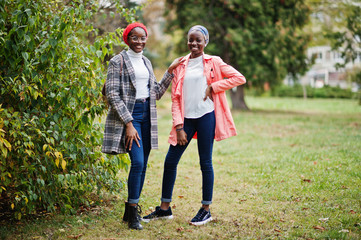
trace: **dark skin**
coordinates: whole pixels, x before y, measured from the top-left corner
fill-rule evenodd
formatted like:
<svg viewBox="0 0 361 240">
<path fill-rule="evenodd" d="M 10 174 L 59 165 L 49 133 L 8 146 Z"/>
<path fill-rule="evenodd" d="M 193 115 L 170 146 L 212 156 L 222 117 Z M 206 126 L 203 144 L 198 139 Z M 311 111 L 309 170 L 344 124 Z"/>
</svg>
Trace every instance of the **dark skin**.
<svg viewBox="0 0 361 240">
<path fill-rule="evenodd" d="M 204 37 L 199 31 L 193 31 L 188 34 L 188 47 L 191 53 L 190 58 L 195 58 L 199 57 L 204 54 L 203 53 L 204 48 L 206 44 Z M 183 124 L 180 124 L 176 126 L 177 132 L 177 144 L 181 145 L 185 145 L 188 144 L 187 135 L 185 131 L 183 129 Z M 209 85 L 206 90 L 205 96 L 203 100 L 205 101 L 208 97 L 212 100 L 213 100 L 212 95 L 212 87 L 213 86 Z M 161 202 L 161 209 L 166 210 L 169 208 L 170 204 L 169 202 Z M 202 204 L 202 207 L 207 211 L 209 211 L 209 205 L 206 205 Z"/>
<path fill-rule="evenodd" d="M 133 50 L 134 52 L 138 53 L 142 52 L 145 46 L 147 40 L 147 36 L 145 30 L 139 27 L 135 27 L 129 34 L 128 38 L 129 48 Z M 139 148 L 140 146 L 139 142 L 140 138 L 140 137 L 138 133 L 131 122 L 126 123 L 126 133 L 125 138 L 126 140 L 125 145 L 126 149 L 131 150 L 133 142 L 135 142 Z M 181 62 L 185 61 L 180 58 L 176 58 L 169 67 L 168 71 L 171 75 L 173 71 Z"/>
</svg>

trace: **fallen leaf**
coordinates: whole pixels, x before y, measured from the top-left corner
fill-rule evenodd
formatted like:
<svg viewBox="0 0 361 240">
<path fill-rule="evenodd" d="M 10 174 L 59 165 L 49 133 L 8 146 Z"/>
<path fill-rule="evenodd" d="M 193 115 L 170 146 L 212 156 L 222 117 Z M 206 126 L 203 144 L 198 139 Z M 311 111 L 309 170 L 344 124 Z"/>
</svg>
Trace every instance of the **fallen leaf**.
<svg viewBox="0 0 361 240">
<path fill-rule="evenodd" d="M 348 233 L 350 231 L 346 229 L 343 229 L 339 231 L 339 233 L 343 232 L 344 233 Z"/>
<path fill-rule="evenodd" d="M 329 219 L 330 218 L 320 218 L 319 221 L 327 222 Z"/>
<path fill-rule="evenodd" d="M 178 227 L 180 228 L 177 228 L 178 233 L 179 232 L 184 231 L 184 228 L 182 227 Z"/>
<path fill-rule="evenodd" d="M 313 226 L 313 228 L 319 230 L 323 231 L 326 229 L 324 227 L 320 226 L 316 225 L 318 226 Z"/>
<path fill-rule="evenodd" d="M 284 219 L 280 219 L 281 222 L 285 222 L 285 220 Z"/>
<path fill-rule="evenodd" d="M 240 203 L 241 202 L 247 201 L 247 199 L 240 199 Z"/>
<path fill-rule="evenodd" d="M 185 197 L 181 195 L 179 196 L 177 197 L 179 198 L 183 198 Z"/>
<path fill-rule="evenodd" d="M 79 238 L 84 234 L 80 234 L 76 235 L 72 235 L 66 237 L 72 239 L 78 239 Z"/>
<path fill-rule="evenodd" d="M 316 165 L 317 165 L 317 161 L 314 161 L 313 164 Z"/>
<path fill-rule="evenodd" d="M 312 181 L 309 179 L 303 179 L 303 181 L 311 183 L 310 182 Z"/>
<path fill-rule="evenodd" d="M 282 231 L 278 229 L 274 229 L 274 231 L 278 232 L 282 232 Z"/>
<path fill-rule="evenodd" d="M 310 208 L 302 208 L 302 210 L 308 210 Z"/>
<path fill-rule="evenodd" d="M 352 214 L 356 214 L 357 213 L 353 210 L 350 210 L 351 215 Z"/>
<path fill-rule="evenodd" d="M 343 185 L 340 187 L 343 189 L 348 189 L 348 187 Z"/>
<path fill-rule="evenodd" d="M 172 209 L 176 209 L 176 205 L 174 203 L 172 206 Z"/>
</svg>

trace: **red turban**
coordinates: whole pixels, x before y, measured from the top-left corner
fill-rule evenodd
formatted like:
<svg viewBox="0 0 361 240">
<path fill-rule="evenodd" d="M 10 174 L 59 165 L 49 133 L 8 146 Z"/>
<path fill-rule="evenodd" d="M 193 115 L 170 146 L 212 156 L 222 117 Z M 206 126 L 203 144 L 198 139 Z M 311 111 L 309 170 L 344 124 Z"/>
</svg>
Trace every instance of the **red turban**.
<svg viewBox="0 0 361 240">
<path fill-rule="evenodd" d="M 133 23 L 129 24 L 125 29 L 123 32 L 123 40 L 129 47 L 128 40 L 128 36 L 129 34 L 133 29 L 137 27 L 141 27 L 145 32 L 147 37 L 148 33 L 146 28 L 142 23 L 136 22 Z"/>
</svg>

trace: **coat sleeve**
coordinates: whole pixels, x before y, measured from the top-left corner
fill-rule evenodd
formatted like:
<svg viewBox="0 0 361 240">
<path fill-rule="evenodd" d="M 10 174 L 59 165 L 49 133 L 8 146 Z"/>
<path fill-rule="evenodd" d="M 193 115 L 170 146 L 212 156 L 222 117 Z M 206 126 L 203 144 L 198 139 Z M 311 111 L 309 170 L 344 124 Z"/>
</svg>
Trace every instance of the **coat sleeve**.
<svg viewBox="0 0 361 240">
<path fill-rule="evenodd" d="M 224 63 L 222 59 L 218 57 L 216 60 L 215 64 L 219 70 L 222 79 L 216 79 L 216 81 L 211 84 L 212 88 L 215 93 L 221 92 L 246 83 L 246 79 L 241 73 L 231 66 L 225 63 Z M 219 76 L 218 74 L 215 76 Z"/>
<path fill-rule="evenodd" d="M 157 82 L 155 78 L 155 77 L 153 78 L 154 82 L 154 89 L 156 96 L 156 100 L 158 100 L 163 96 L 165 92 L 168 88 L 174 76 L 174 74 L 171 74 L 167 71 L 166 71 L 163 76 L 163 77 L 160 82 Z M 151 72 L 153 75 L 154 76 L 154 73 L 153 68 L 151 63 L 148 59 L 146 60 L 148 67 L 149 67 Z"/>
<path fill-rule="evenodd" d="M 120 74 L 120 65 L 115 62 L 111 60 L 109 63 L 107 75 L 106 86 L 105 91 L 106 89 L 106 94 L 107 100 L 111 107 L 115 110 L 119 117 L 122 123 L 125 124 L 133 120 L 133 119 L 124 102 L 121 98 L 120 94 L 120 90 L 121 78 L 119 72 Z"/>
<path fill-rule="evenodd" d="M 172 103 L 172 113 L 173 127 L 174 127 L 180 124 L 183 124 L 183 120 L 181 111 L 181 94 L 177 93 L 178 83 L 179 85 L 179 80 L 177 76 L 177 74 L 178 72 L 176 68 L 174 71 L 174 76 L 172 84 L 172 93 L 171 97 Z"/>
</svg>

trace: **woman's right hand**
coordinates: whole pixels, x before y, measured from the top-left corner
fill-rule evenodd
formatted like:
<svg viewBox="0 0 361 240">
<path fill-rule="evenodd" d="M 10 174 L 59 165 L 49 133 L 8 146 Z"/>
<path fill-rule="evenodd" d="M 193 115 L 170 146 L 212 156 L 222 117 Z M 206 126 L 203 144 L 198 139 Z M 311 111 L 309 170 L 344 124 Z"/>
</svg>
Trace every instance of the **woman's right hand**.
<svg viewBox="0 0 361 240">
<path fill-rule="evenodd" d="M 187 136 L 186 132 L 183 129 L 183 127 L 177 129 L 182 129 L 180 130 L 175 131 L 177 132 L 177 144 L 182 146 L 187 144 L 188 143 Z"/>
<path fill-rule="evenodd" d="M 130 122 L 126 124 L 126 132 L 125 139 L 126 141 L 125 148 L 131 150 L 133 142 L 134 141 L 135 141 L 139 148 L 140 146 L 138 139 L 139 141 L 140 139 L 140 138 L 137 131 L 134 127 L 132 123 L 133 122 Z"/>
</svg>

